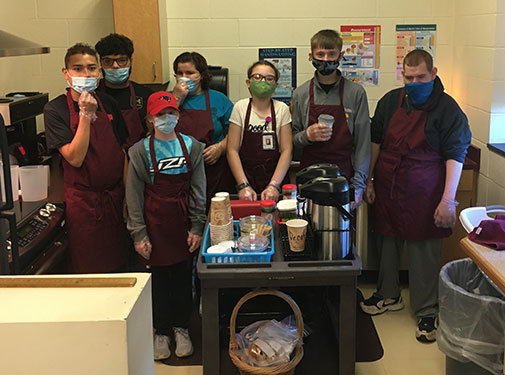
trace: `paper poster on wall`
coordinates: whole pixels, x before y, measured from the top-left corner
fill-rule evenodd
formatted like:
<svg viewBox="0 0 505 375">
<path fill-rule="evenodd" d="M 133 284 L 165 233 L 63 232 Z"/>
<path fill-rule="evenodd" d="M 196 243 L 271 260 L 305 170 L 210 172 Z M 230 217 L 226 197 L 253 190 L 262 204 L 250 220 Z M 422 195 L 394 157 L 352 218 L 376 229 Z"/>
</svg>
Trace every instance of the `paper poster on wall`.
<svg viewBox="0 0 505 375">
<path fill-rule="evenodd" d="M 278 82 L 278 86 L 272 97 L 289 105 L 292 95 L 292 93 L 296 87 L 296 48 L 259 48 L 259 60 L 267 60 L 276 66 L 280 73 L 280 77 Z"/>
<path fill-rule="evenodd" d="M 340 30 L 343 41 L 343 48 L 342 46 L 343 58 L 341 61 L 341 69 L 344 77 L 356 82 L 366 85 L 378 85 L 379 79 L 380 55 L 380 35 L 381 25 L 369 25 L 367 26 L 341 26 Z"/>
<path fill-rule="evenodd" d="M 346 69 L 342 71 L 343 76 L 350 81 L 358 83 L 365 85 L 379 85 L 379 69 Z"/>
<path fill-rule="evenodd" d="M 434 59 L 435 56 L 436 24 L 420 24 L 416 25 L 396 25 L 396 64 L 395 81 L 396 85 L 402 85 L 403 83 L 402 74 L 404 57 L 411 51 L 415 49 L 422 49 L 431 53 Z"/>
</svg>

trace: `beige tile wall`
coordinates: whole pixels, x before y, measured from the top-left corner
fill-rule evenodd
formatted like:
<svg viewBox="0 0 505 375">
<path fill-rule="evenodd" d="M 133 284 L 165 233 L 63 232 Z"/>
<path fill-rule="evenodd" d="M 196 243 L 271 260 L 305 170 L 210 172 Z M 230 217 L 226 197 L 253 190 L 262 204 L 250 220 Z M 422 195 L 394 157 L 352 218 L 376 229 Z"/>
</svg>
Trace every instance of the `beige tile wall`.
<svg viewBox="0 0 505 375">
<path fill-rule="evenodd" d="M 437 23 L 437 61 L 444 84 L 449 90 L 452 85 L 453 50 L 452 45 L 454 21 L 453 10 L 454 0 L 435 0 L 420 2 L 385 0 L 361 0 L 358 6 L 342 0 L 320 0 L 313 2 L 302 0 L 258 1 L 194 0 L 189 8 L 185 3 L 175 0 L 167 0 L 167 19 L 169 34 L 169 54 L 172 61 L 181 52 L 194 50 L 203 54 L 210 64 L 224 66 L 230 68 L 230 98 L 234 101 L 249 96 L 245 83 L 247 67 L 258 59 L 258 48 L 281 47 L 297 47 L 297 79 L 299 85 L 313 76 L 313 68 L 308 59 L 310 37 L 319 30 L 325 28 L 339 29 L 341 25 L 380 24 L 382 29 L 380 86 L 376 87 L 367 87 L 370 109 L 373 113 L 377 100 L 394 87 L 395 49 L 395 25 L 409 23 Z"/>
<path fill-rule="evenodd" d="M 112 0 L 83 0 L 77 1 L 55 0 L 17 0 L 13 1 L 3 0 L 0 3 L 0 28 L 5 31 L 51 48 L 51 53 L 42 55 L 0 58 L 0 96 L 12 91 L 33 91 L 48 92 L 51 99 L 63 92 L 67 84 L 60 71 L 64 65 L 64 56 L 67 48 L 77 42 L 84 42 L 94 45 L 99 38 L 113 32 Z M 37 123 L 39 130 L 43 130 L 42 116 L 38 116 Z"/>
<path fill-rule="evenodd" d="M 454 31 L 453 56 L 454 66 L 452 80 L 453 84 L 452 89 L 455 98 L 462 107 L 469 119 L 473 135 L 473 143 L 481 148 L 481 166 L 478 184 L 478 205 L 505 204 L 505 158 L 487 149 L 487 143 L 505 143 L 505 2 L 498 0 L 486 0 L 477 2 L 469 0 L 458 0 L 454 13 Z"/>
</svg>

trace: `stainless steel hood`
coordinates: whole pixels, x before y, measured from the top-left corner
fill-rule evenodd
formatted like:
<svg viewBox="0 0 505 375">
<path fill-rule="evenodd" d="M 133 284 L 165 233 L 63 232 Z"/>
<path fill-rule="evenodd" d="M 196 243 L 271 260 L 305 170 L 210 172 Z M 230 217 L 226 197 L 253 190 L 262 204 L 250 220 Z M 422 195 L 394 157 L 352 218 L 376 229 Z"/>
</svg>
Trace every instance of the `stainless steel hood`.
<svg viewBox="0 0 505 375">
<path fill-rule="evenodd" d="M 22 38 L 20 38 L 4 31 L 0 30 L 0 57 L 19 56 L 25 55 L 44 54 L 50 52 L 50 47 L 45 47 L 40 45 Z"/>
</svg>

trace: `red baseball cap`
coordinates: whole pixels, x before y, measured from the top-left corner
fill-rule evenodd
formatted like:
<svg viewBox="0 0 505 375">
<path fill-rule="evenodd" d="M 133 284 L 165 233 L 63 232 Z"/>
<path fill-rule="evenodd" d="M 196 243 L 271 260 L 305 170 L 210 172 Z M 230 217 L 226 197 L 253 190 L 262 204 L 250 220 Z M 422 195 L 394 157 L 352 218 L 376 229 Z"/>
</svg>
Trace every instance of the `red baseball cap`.
<svg viewBox="0 0 505 375">
<path fill-rule="evenodd" d="M 154 116 L 158 114 L 161 110 L 167 108 L 173 108 L 179 111 L 175 97 L 171 93 L 163 91 L 159 91 L 154 93 L 149 96 L 147 104 L 147 112 Z"/>
</svg>

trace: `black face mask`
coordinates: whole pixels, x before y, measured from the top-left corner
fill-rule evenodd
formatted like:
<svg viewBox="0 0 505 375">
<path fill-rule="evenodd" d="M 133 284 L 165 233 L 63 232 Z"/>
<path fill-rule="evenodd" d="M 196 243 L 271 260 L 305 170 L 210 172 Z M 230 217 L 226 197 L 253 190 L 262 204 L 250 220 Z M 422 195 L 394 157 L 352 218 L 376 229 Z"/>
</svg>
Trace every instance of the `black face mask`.
<svg viewBox="0 0 505 375">
<path fill-rule="evenodd" d="M 317 58 L 312 57 L 312 63 L 319 73 L 326 76 L 326 75 L 330 75 L 336 71 L 339 66 L 339 59 L 328 61 L 316 59 Z"/>
</svg>

